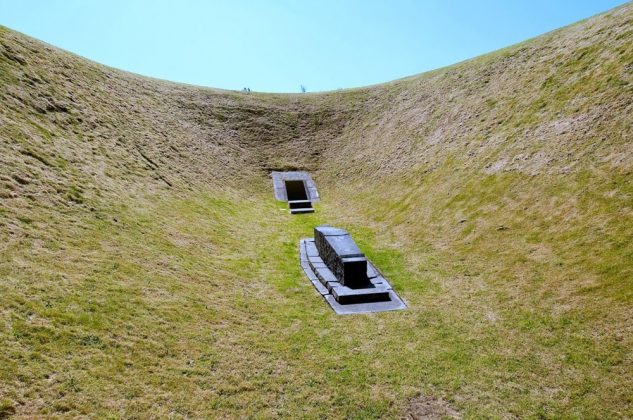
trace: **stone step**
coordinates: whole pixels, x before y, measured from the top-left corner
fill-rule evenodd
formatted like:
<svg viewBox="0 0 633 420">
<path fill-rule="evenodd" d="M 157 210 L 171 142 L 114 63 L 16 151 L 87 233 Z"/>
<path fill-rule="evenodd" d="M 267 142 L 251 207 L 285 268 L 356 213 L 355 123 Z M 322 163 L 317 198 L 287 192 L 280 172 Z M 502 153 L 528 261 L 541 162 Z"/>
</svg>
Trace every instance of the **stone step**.
<svg viewBox="0 0 633 420">
<path fill-rule="evenodd" d="M 378 287 L 354 289 L 341 285 L 328 284 L 328 286 L 332 286 L 329 290 L 336 300 L 338 302 L 342 304 L 364 303 L 384 301 L 390 299 L 390 289 L 385 287 Z"/>
<path fill-rule="evenodd" d="M 312 201 L 308 200 L 291 200 L 293 201 L 288 201 L 288 206 L 292 213 L 292 210 L 309 209 L 308 211 L 314 211 L 314 210 L 312 206 Z"/>
<path fill-rule="evenodd" d="M 314 208 L 310 207 L 311 208 L 291 208 L 290 211 L 291 214 L 311 213 L 315 212 L 314 211 Z"/>
</svg>

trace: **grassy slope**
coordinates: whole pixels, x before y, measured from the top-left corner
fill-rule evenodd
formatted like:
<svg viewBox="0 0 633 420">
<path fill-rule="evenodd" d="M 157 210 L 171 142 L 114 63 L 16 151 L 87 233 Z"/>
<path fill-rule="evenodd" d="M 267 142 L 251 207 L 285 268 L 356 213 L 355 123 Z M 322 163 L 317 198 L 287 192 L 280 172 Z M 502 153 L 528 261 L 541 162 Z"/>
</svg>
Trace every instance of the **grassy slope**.
<svg viewBox="0 0 633 420">
<path fill-rule="evenodd" d="M 91 63 L 0 28 L 0 206 L 0 413 L 134 416 L 183 415 L 324 416 L 392 416 L 406 412 L 409 400 L 419 394 L 445 399 L 466 416 L 633 416 L 630 388 L 633 384 L 632 244 L 631 119 L 632 6 L 626 7 L 511 48 L 448 68 L 371 88 L 320 95 L 247 95 L 183 86 L 136 77 Z M 302 276 L 297 261 L 297 243 L 319 221 L 345 226 L 394 283 L 411 308 L 405 312 L 336 318 Z M 316 215 L 290 218 L 272 198 L 266 170 L 302 166 L 314 171 L 324 199 Z"/>
</svg>

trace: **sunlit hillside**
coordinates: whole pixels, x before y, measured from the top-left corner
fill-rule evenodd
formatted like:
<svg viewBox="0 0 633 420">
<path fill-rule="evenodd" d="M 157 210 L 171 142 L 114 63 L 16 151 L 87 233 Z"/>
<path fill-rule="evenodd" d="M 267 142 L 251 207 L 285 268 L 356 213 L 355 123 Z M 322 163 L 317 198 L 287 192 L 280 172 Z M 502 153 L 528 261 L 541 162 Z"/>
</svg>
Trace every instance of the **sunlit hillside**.
<svg viewBox="0 0 633 420">
<path fill-rule="evenodd" d="M 99 65 L 0 26 L 0 417 L 92 416 L 101 418 L 208 417 L 372 418 L 409 416 L 595 418 L 633 417 L 633 26 L 633 3 L 500 51 L 442 69 L 367 88 L 316 94 L 263 94 L 215 90 L 150 79 Z M 298 242 L 323 222 L 348 229 L 408 305 L 405 311 L 338 317 L 312 287 L 299 266 Z M 271 170 L 310 170 L 322 196 L 313 215 L 291 216 L 272 195 Z"/>
</svg>

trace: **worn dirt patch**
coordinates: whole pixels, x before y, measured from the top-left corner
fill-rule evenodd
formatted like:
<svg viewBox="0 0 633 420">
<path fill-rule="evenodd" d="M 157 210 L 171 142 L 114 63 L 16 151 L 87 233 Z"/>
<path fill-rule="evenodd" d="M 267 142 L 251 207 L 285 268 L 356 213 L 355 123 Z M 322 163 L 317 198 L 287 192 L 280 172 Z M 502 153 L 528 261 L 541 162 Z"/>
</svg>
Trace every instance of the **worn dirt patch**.
<svg viewBox="0 0 633 420">
<path fill-rule="evenodd" d="M 411 401 L 406 418 L 411 419 L 461 419 L 462 417 L 460 413 L 452 407 L 448 402 L 441 398 L 437 398 L 429 396 L 421 395 Z"/>
</svg>

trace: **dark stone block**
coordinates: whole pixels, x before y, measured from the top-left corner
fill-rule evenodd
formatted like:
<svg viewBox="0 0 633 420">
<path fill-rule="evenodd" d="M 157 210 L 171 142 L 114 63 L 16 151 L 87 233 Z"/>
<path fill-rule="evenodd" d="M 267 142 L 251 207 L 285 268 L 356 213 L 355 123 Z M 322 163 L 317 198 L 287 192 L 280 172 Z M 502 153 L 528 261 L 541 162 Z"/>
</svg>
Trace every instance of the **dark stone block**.
<svg viewBox="0 0 633 420">
<path fill-rule="evenodd" d="M 341 283 L 345 286 L 352 288 L 360 288 L 367 287 L 370 283 L 367 276 L 367 260 L 349 234 L 345 230 L 326 226 L 320 226 L 315 228 L 315 244 L 321 258 L 327 266 Z"/>
<path fill-rule="evenodd" d="M 342 258 L 344 284 L 350 287 L 356 287 L 363 286 L 368 284 L 367 269 L 367 259 L 364 257 L 350 257 L 346 258 Z"/>
<path fill-rule="evenodd" d="M 367 276 L 371 278 L 365 288 L 352 288 L 342 285 L 337 278 L 318 255 L 307 255 L 314 254 L 315 241 L 311 239 L 305 239 L 300 241 L 300 255 L 301 265 L 309 279 L 317 291 L 328 303 L 337 314 L 352 314 L 388 311 L 405 309 L 406 305 L 392 289 L 389 283 L 371 263 L 367 261 Z M 330 228 L 332 233 L 336 236 L 344 236 L 347 232 Z M 307 257 L 307 265 L 305 260 Z"/>
</svg>

